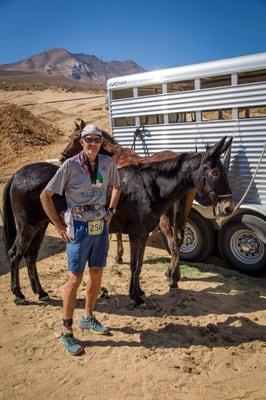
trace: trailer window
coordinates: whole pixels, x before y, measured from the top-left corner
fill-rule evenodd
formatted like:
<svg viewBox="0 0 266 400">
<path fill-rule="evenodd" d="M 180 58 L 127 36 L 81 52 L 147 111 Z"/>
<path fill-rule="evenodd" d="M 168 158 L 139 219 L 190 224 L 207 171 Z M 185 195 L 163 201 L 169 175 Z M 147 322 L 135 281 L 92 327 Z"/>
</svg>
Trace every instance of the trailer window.
<svg viewBox="0 0 266 400">
<path fill-rule="evenodd" d="M 203 89 L 213 88 L 215 87 L 230 86 L 231 84 L 231 75 L 223 75 L 221 76 L 217 76 L 202 78 L 200 80 L 200 88 Z"/>
<path fill-rule="evenodd" d="M 117 118 L 113 118 L 113 126 L 116 127 L 131 126 L 135 126 L 135 117 L 119 117 Z"/>
<path fill-rule="evenodd" d="M 201 114 L 201 120 L 204 121 L 221 120 L 225 120 L 232 119 L 232 110 L 230 109 L 222 109 L 220 110 L 214 110 L 202 111 Z"/>
<path fill-rule="evenodd" d="M 133 97 L 133 88 L 127 88 L 125 89 L 113 90 L 111 91 L 112 95 L 112 99 L 116 99 L 129 98 Z"/>
<path fill-rule="evenodd" d="M 152 115 L 140 116 L 140 124 L 143 125 L 150 125 L 163 124 L 164 122 L 163 114 L 158 114 L 156 115 Z"/>
<path fill-rule="evenodd" d="M 266 117 L 266 106 L 254 106 L 256 107 L 251 107 L 239 108 L 238 113 L 238 115 L 239 119 L 252 118 L 261 118 Z"/>
<path fill-rule="evenodd" d="M 196 121 L 196 116 L 195 112 L 181 112 L 177 113 L 169 113 L 168 115 L 168 119 L 169 123 L 179 123 L 192 122 Z"/>
<path fill-rule="evenodd" d="M 177 92 L 182 91 L 194 90 L 195 89 L 194 80 L 186 80 L 188 81 L 183 81 L 171 82 L 167 83 L 167 93 Z"/>
<path fill-rule="evenodd" d="M 162 85 L 160 84 L 154 84 L 156 85 L 152 85 L 146 86 L 138 87 L 138 96 L 146 96 L 151 95 L 162 94 Z"/>
<path fill-rule="evenodd" d="M 262 70 L 252 71 L 240 73 L 238 75 L 238 84 L 244 84 L 257 82 L 261 82 L 266 81 L 266 69 Z"/>
</svg>

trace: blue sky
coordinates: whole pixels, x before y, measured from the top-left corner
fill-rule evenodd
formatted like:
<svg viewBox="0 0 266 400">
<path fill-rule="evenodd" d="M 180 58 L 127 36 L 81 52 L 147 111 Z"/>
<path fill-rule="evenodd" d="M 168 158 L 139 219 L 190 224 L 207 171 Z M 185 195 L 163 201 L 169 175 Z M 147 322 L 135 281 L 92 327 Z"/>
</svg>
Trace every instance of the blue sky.
<svg viewBox="0 0 266 400">
<path fill-rule="evenodd" d="M 53 48 L 65 48 L 74 53 L 93 54 L 105 61 L 132 59 L 146 69 L 155 69 L 261 52 L 266 50 L 266 0 L 148 0 L 135 0 L 131 1 L 111 0 L 102 1 L 98 0 L 0 0 L 0 64 L 14 62 L 43 51 Z"/>
</svg>

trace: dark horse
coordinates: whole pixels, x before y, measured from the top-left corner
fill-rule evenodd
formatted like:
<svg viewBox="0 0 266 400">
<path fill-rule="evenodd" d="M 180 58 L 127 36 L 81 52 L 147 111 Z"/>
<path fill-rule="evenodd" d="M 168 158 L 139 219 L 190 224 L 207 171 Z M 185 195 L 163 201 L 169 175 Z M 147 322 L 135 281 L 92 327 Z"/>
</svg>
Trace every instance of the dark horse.
<svg viewBox="0 0 266 400">
<path fill-rule="evenodd" d="M 25 298 L 20 289 L 19 276 L 19 264 L 24 256 L 32 289 L 34 293 L 38 294 L 41 301 L 49 298 L 48 294 L 43 290 L 39 280 L 36 263 L 40 247 L 42 243 L 49 221 L 49 220 L 42 207 L 40 200 L 40 195 L 43 189 L 54 175 L 59 167 L 55 165 L 45 162 L 26 165 L 16 172 L 7 183 L 4 189 L 3 200 L 3 234 L 5 247 L 11 270 L 11 290 L 16 297 L 15 303 L 23 302 Z M 55 194 L 54 199 L 56 207 L 59 212 L 63 211 L 67 208 L 65 198 Z M 113 145 L 117 144 L 107 132 L 102 131 L 104 140 Z M 76 129 L 73 136 L 82 129 L 86 124 L 82 122 L 80 126 L 76 124 Z M 112 156 L 102 145 L 100 153 Z"/>
<path fill-rule="evenodd" d="M 117 212 L 111 222 L 110 233 L 125 233 L 129 235 L 130 247 L 130 258 L 131 276 L 129 293 L 131 298 L 135 301 L 135 306 L 143 303 L 142 297 L 144 293 L 140 287 L 139 279 L 143 262 L 144 251 L 149 233 L 153 231 L 158 224 L 161 216 L 178 200 L 184 205 L 183 199 L 190 190 L 195 188 L 198 192 L 207 194 L 213 204 L 216 216 L 221 217 L 230 214 L 232 205 L 232 197 L 225 169 L 220 160 L 220 156 L 231 144 L 231 138 L 226 143 L 226 136 L 219 143 L 204 153 L 182 153 L 171 159 L 145 164 L 138 164 L 125 167 L 119 170 L 122 183 L 122 192 Z M 179 262 L 171 265 L 172 269 L 169 271 L 170 289 L 176 289 L 180 277 Z M 180 248 L 183 240 L 185 223 L 183 210 L 179 210 L 177 217 L 178 238 L 177 247 Z"/>
<path fill-rule="evenodd" d="M 200 192 L 207 193 L 215 207 L 218 217 L 230 213 L 231 201 L 231 192 L 224 168 L 219 157 L 231 145 L 231 140 L 227 141 L 225 136 L 216 146 L 204 153 L 183 153 L 170 160 L 143 165 L 139 164 L 122 168 L 120 170 L 122 182 L 122 194 L 118 206 L 118 213 L 113 217 L 109 232 L 128 233 L 130 239 L 131 257 L 131 272 L 130 295 L 135 301 L 136 306 L 143 303 L 139 280 L 147 237 L 152 230 L 158 225 L 161 215 L 178 199 L 183 200 L 188 192 L 196 188 Z M 58 167 L 47 163 L 30 164 L 17 171 L 7 184 L 4 193 L 4 235 L 10 263 L 11 273 L 11 290 L 15 294 L 17 302 L 23 301 L 24 297 L 21 291 L 19 281 L 19 263 L 24 255 L 26 261 L 32 288 L 34 292 L 39 294 L 40 300 L 48 297 L 47 293 L 43 290 L 39 281 L 36 266 L 37 255 L 49 221 L 42 208 L 39 197 L 42 190 L 55 173 Z M 179 264 L 172 266 L 170 277 L 170 288 L 176 288 L 179 277 Z M 58 211 L 65 209 L 65 201 L 63 197 L 53 196 Z M 180 212 L 179 231 L 179 242 L 182 243 L 184 223 Z"/>
</svg>

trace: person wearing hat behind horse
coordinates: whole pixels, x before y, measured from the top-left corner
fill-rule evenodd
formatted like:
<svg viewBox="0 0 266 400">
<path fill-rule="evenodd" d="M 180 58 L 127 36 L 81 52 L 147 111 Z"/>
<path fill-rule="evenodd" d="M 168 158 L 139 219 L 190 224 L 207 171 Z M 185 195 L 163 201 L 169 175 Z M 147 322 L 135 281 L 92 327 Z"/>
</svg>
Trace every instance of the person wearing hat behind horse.
<svg viewBox="0 0 266 400">
<path fill-rule="evenodd" d="M 63 295 L 63 328 L 60 339 L 68 353 L 75 355 L 83 351 L 82 346 L 74 339 L 72 327 L 77 290 L 82 280 L 85 264 L 88 263 L 89 269 L 89 277 L 86 288 L 85 303 L 85 315 L 80 319 L 79 326 L 82 330 L 89 330 L 98 334 L 105 334 L 110 331 L 95 318 L 94 311 L 97 296 L 101 286 L 103 268 L 106 264 L 109 243 L 108 226 L 117 206 L 120 195 L 120 179 L 116 166 L 111 158 L 99 153 L 102 143 L 102 133 L 95 125 L 89 124 L 82 131 L 80 140 L 83 150 L 77 155 L 65 161 L 57 171 L 55 175 L 47 185 L 41 194 L 41 202 L 46 213 L 65 242 L 68 261 L 68 280 L 65 285 Z M 64 215 L 64 222 L 56 210 L 52 198 L 54 194 L 62 195 L 65 194 L 67 206 L 67 210 Z M 112 192 L 110 202 L 106 211 L 106 193 L 108 184 L 112 185 Z"/>
</svg>

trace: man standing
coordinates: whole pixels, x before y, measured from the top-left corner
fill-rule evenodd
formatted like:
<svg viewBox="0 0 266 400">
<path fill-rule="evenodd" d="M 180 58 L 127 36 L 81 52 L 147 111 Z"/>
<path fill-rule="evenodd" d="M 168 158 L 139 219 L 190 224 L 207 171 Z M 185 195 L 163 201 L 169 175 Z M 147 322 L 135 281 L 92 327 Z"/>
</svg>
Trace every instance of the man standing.
<svg viewBox="0 0 266 400">
<path fill-rule="evenodd" d="M 120 181 L 117 169 L 112 159 L 99 153 L 102 142 L 102 132 L 94 125 L 87 125 L 82 131 L 80 140 L 83 150 L 77 155 L 65 161 L 43 191 L 41 195 L 41 201 L 44 209 L 57 231 L 67 243 L 66 248 L 68 260 L 68 269 L 69 273 L 68 280 L 64 288 L 63 299 L 63 330 L 60 337 L 66 351 L 74 356 L 84 350 L 75 340 L 72 329 L 73 319 L 77 290 L 82 280 L 84 269 L 87 261 L 89 268 L 89 277 L 86 288 L 85 305 L 85 314 L 79 322 L 79 326 L 82 330 L 87 329 L 99 334 L 105 334 L 109 331 L 95 317 L 93 313 L 97 297 L 101 284 L 103 268 L 106 264 L 107 255 L 109 246 L 108 227 L 117 206 L 120 194 Z M 55 193 L 60 195 L 65 194 L 68 209 L 64 216 L 64 223 L 55 208 L 52 198 Z M 106 212 L 106 196 L 108 184 L 112 185 L 112 192 L 109 207 Z"/>
</svg>

